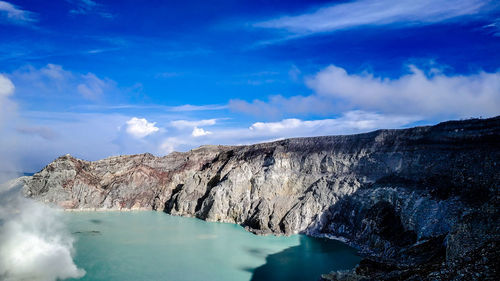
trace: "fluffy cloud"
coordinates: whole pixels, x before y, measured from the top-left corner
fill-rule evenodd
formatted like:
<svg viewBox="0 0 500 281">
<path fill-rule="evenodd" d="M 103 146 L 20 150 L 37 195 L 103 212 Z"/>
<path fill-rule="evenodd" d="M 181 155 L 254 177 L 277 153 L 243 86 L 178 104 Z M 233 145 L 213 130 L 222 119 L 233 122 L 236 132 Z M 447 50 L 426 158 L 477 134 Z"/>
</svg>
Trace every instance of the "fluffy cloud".
<svg viewBox="0 0 500 281">
<path fill-rule="evenodd" d="M 36 14 L 32 12 L 22 9 L 17 6 L 5 1 L 0 1 L 0 21 L 3 20 L 10 23 L 15 24 L 20 24 L 20 25 L 32 23 L 37 21 Z"/>
<path fill-rule="evenodd" d="M 285 130 L 291 129 L 295 129 L 306 124 L 312 125 L 316 124 L 320 124 L 329 121 L 329 120 L 304 121 L 303 121 L 299 119 L 285 119 L 279 122 L 271 122 L 267 123 L 263 122 L 257 122 L 251 125 L 249 129 L 251 130 L 268 131 L 273 133 Z"/>
<path fill-rule="evenodd" d="M 190 134 L 194 137 L 199 137 L 208 135 L 212 134 L 212 132 L 204 130 L 203 128 L 194 127 L 192 133 Z"/>
<path fill-rule="evenodd" d="M 132 118 L 126 122 L 126 132 L 134 137 L 139 138 L 143 138 L 156 132 L 159 131 L 159 127 L 155 127 L 156 122 L 149 122 L 144 118 L 140 118 L 134 117 Z"/>
<path fill-rule="evenodd" d="M 359 0 L 349 2 L 331 5 L 323 7 L 313 12 L 294 16 L 286 16 L 254 24 L 257 27 L 267 28 L 284 29 L 296 34 L 302 35 L 320 32 L 326 32 L 366 25 L 385 25 L 392 24 L 417 25 L 430 24 L 469 15 L 474 15 L 492 9 L 495 5 L 488 5 L 493 1 L 473 0 L 461 0 L 457 1 L 437 0 L 422 0 L 418 1 L 406 0 L 395 1 L 387 0 Z"/>
<path fill-rule="evenodd" d="M 389 113 L 395 113 L 418 114 L 427 117 L 443 116 L 450 117 L 459 117 L 492 116 L 500 113 L 500 72 L 492 73 L 480 72 L 476 74 L 448 76 L 435 69 L 427 73 L 413 66 L 410 67 L 410 73 L 395 79 L 376 77 L 370 73 L 360 74 L 349 74 L 345 69 L 331 65 L 307 81 L 307 85 L 313 89 L 320 96 L 330 98 L 346 103 L 350 107 L 366 110 Z"/>
<path fill-rule="evenodd" d="M 307 96 L 295 96 L 287 98 L 280 96 L 271 96 L 268 101 L 255 100 L 251 102 L 236 100 L 230 101 L 229 106 L 232 110 L 262 117 L 275 118 L 285 115 L 310 114 L 329 115 L 352 110 L 359 110 L 389 114 L 395 114 L 418 115 L 425 120 L 436 119 L 463 118 L 485 116 L 492 116 L 500 114 L 500 72 L 489 73 L 482 71 L 474 74 L 464 75 L 447 75 L 438 69 L 424 71 L 414 66 L 409 67 L 409 73 L 398 78 L 390 78 L 378 77 L 368 72 L 364 72 L 360 74 L 351 74 L 341 67 L 331 65 L 306 80 L 307 86 L 313 90 L 314 94 Z"/>
</svg>

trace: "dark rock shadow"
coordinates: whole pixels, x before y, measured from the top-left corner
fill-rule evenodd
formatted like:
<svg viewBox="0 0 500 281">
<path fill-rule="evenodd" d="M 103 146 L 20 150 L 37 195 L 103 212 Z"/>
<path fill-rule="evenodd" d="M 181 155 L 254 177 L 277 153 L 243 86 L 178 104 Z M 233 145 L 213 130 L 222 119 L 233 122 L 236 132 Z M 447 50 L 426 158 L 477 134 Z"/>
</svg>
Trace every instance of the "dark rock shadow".
<svg viewBox="0 0 500 281">
<path fill-rule="evenodd" d="M 73 232 L 73 234 L 82 235 L 87 235 L 92 236 L 101 235 L 101 232 L 96 230 L 92 230 L 88 231 L 77 231 Z"/>
<path fill-rule="evenodd" d="M 352 269 L 362 259 L 356 255 L 356 250 L 339 241 L 322 238 L 316 238 L 300 236 L 300 245 L 288 248 L 278 253 L 267 256 L 265 264 L 253 270 L 252 281 L 274 280 L 273 281 L 285 280 L 289 281 L 294 280 L 318 280 L 323 273 L 327 273 L 333 270 L 343 270 Z M 244 270 L 252 272 L 249 268 Z"/>
<path fill-rule="evenodd" d="M 90 219 L 90 223 L 91 222 L 95 224 L 102 224 L 103 221 L 98 219 Z"/>
</svg>

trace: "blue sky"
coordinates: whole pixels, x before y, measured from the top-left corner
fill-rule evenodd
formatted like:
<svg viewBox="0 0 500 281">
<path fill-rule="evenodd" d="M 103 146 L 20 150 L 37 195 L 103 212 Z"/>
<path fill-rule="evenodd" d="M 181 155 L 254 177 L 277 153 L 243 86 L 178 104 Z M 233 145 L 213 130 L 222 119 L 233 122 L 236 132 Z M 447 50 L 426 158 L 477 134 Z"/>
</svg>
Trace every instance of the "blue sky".
<svg viewBox="0 0 500 281">
<path fill-rule="evenodd" d="M 0 155 L 14 164 L 0 168 L 35 172 L 59 155 L 68 153 L 89 160 L 94 160 L 112 155 L 148 152 L 163 155 L 175 150 L 184 151 L 205 144 L 245 144 L 291 137 L 359 133 L 381 128 L 401 128 L 453 119 L 496 116 L 500 112 L 500 6 L 496 1 L 456 0 L 389 1 L 384 0 L 324 1 L 119 1 L 88 0 L 20 1 L 0 1 Z"/>
</svg>

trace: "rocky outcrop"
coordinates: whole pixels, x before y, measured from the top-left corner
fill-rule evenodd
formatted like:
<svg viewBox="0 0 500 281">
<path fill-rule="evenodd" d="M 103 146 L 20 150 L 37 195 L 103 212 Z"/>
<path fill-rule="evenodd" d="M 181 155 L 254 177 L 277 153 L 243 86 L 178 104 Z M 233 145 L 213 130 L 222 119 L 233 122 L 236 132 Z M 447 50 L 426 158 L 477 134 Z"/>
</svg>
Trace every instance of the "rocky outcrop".
<svg viewBox="0 0 500 281">
<path fill-rule="evenodd" d="M 59 158 L 31 177 L 23 178 L 25 195 L 47 203 L 58 205 L 67 209 L 95 209 L 112 210 L 151 209 L 184 216 L 194 216 L 205 220 L 237 223 L 256 233 L 290 234 L 295 233 L 342 238 L 360 249 L 367 257 L 353 272 L 325 274 L 324 279 L 370 278 L 375 279 L 428 279 L 484 279 L 496 277 L 498 257 L 499 226 L 498 213 L 500 169 L 500 117 L 495 118 L 445 122 L 432 127 L 419 127 L 401 130 L 381 130 L 365 134 L 292 139 L 246 146 L 205 146 L 183 153 L 175 152 L 163 157 L 156 157 L 150 154 L 113 157 L 93 162 L 84 161 L 68 155 Z M 462 260 L 469 255 L 479 260 Z"/>
</svg>

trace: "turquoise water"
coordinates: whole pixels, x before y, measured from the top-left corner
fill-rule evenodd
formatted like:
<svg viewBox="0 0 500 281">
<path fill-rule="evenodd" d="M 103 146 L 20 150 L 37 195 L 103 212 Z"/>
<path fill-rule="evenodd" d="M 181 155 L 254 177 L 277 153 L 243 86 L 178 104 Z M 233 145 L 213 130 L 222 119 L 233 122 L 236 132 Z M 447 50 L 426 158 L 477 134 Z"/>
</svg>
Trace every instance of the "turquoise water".
<svg viewBox="0 0 500 281">
<path fill-rule="evenodd" d="M 77 212 L 64 215 L 70 230 L 76 239 L 76 264 L 87 272 L 85 276 L 79 280 L 133 281 L 148 280 L 218 280 L 236 281 L 241 280 L 317 280 L 321 273 L 326 273 L 335 269 L 348 269 L 354 267 L 359 260 L 355 250 L 338 241 L 311 238 L 301 235 L 287 237 L 265 236 L 256 236 L 246 231 L 238 225 L 221 223 L 211 223 L 192 218 L 178 217 L 156 212 Z"/>
</svg>

